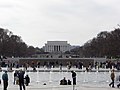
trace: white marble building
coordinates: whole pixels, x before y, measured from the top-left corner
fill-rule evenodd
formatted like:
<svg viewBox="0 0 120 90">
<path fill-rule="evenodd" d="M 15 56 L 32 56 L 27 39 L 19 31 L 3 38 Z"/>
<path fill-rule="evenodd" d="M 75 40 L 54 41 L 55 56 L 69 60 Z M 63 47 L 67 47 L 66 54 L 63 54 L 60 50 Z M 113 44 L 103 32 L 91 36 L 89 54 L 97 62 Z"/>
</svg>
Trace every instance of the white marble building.
<svg viewBox="0 0 120 90">
<path fill-rule="evenodd" d="M 47 41 L 47 42 L 43 48 L 45 52 L 62 52 L 69 51 L 73 48 L 72 47 L 67 41 Z"/>
</svg>

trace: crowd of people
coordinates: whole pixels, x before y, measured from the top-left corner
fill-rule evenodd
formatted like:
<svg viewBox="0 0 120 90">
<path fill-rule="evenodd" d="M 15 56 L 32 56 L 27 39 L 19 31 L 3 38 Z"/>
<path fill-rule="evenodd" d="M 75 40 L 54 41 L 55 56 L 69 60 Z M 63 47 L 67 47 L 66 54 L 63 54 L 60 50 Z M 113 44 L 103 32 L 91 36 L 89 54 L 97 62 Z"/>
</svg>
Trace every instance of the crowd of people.
<svg viewBox="0 0 120 90">
<path fill-rule="evenodd" d="M 28 75 L 24 76 L 25 74 L 25 70 L 24 72 L 21 68 L 20 70 L 16 70 L 14 73 L 14 80 L 13 84 L 15 85 L 19 85 L 20 90 L 23 90 L 21 89 L 26 90 L 26 86 L 28 86 L 30 82 L 30 77 Z M 3 90 L 7 90 L 8 86 L 8 74 L 6 70 L 5 71 L 2 76 L 3 84 Z M 72 82 L 69 78 L 67 81 L 65 77 L 61 80 L 60 81 L 60 85 L 72 85 L 71 82 Z M 76 85 L 76 73 L 73 71 L 71 71 L 73 80 L 73 85 Z M 1 83 L 1 78 L 0 80 L 0 85 Z M 45 83 L 44 85 L 46 85 Z"/>
<path fill-rule="evenodd" d="M 15 85 L 19 85 L 20 89 L 21 90 L 22 90 L 23 87 L 23 90 L 27 90 L 25 88 L 25 86 L 28 86 L 30 82 L 30 77 L 28 75 L 24 76 L 25 75 L 25 71 L 20 70 L 16 70 L 14 73 L 14 80 L 13 84 Z M 72 78 L 73 80 L 68 79 L 67 81 L 65 77 L 61 80 L 60 81 L 60 85 L 71 85 L 75 86 L 76 84 L 76 73 L 73 71 L 71 71 L 72 75 Z M 7 90 L 8 84 L 8 75 L 6 70 L 5 73 L 2 75 L 3 85 L 4 90 Z M 110 74 L 111 80 L 111 84 L 110 82 L 109 86 L 114 88 L 116 86 L 114 85 L 115 79 L 115 75 L 114 68 L 111 72 L 111 76 Z M 117 68 L 117 64 L 114 64 L 109 62 L 107 63 L 104 64 L 103 62 L 104 66 L 106 64 L 106 68 L 111 68 L 111 70 L 113 65 L 115 69 L 116 66 Z M 98 68 L 97 65 L 98 67 L 98 63 L 96 61 L 95 63 L 95 67 L 96 65 L 95 69 L 97 67 Z M 71 67 L 71 63 L 68 64 L 68 69 L 72 68 Z M 92 66 L 93 65 L 89 64 L 89 68 L 86 68 L 86 70 L 90 68 L 92 68 Z M 79 68 L 82 68 L 82 63 L 78 64 L 80 65 Z M 119 88 L 120 87 L 120 83 L 116 85 L 118 86 L 117 87 Z M 59 65 L 62 67 L 62 64 Z M 0 79 L 0 83 L 1 85 L 1 81 Z M 34 69 L 35 69 L 35 68 L 33 65 Z"/>
<path fill-rule="evenodd" d="M 29 67 L 34 69 L 32 70 L 35 71 L 36 71 L 36 68 L 42 68 L 40 67 L 44 68 L 42 67 L 49 69 L 54 68 L 58 68 L 59 66 L 59 68 L 62 72 L 63 67 L 65 67 L 69 70 L 73 67 L 79 69 L 83 69 L 83 67 L 86 67 L 86 71 L 91 71 L 94 67 L 96 69 L 103 68 L 108 69 L 112 69 L 112 67 L 113 67 L 118 70 L 120 70 L 120 62 L 118 61 L 113 61 L 107 60 L 109 61 L 101 62 L 97 62 L 97 61 L 93 63 L 88 63 L 87 65 L 83 65 L 85 64 L 81 61 L 75 62 L 74 63 L 69 61 L 65 63 L 64 62 L 64 66 L 62 62 L 57 62 L 59 61 L 53 62 L 45 62 L 42 64 L 38 61 L 39 62 L 34 63 L 36 62 L 30 62 L 32 63 L 27 62 L 23 64 L 18 63 L 17 61 L 15 62 L 8 62 L 10 61 L 6 62 L 2 61 L 0 65 L 0 69 L 1 71 L 1 67 L 6 67 L 10 70 L 12 71 L 12 68 L 21 68 L 22 67 L 26 70 L 28 70 Z"/>
<path fill-rule="evenodd" d="M 26 90 L 25 85 L 25 83 L 27 87 L 28 86 L 30 82 L 30 77 L 28 75 L 24 76 L 25 72 L 22 70 L 17 71 L 17 69 L 14 73 L 14 80 L 13 84 L 15 85 L 19 85 L 20 89 L 21 90 L 22 90 L 23 87 L 23 90 Z M 8 84 L 8 76 L 7 71 L 5 71 L 2 76 L 3 84 L 3 90 L 7 90 Z"/>
<path fill-rule="evenodd" d="M 21 89 L 26 90 L 26 86 L 28 86 L 30 82 L 30 77 L 28 75 L 24 76 L 25 72 L 25 70 L 24 72 L 21 68 L 20 70 L 16 70 L 14 73 L 14 80 L 13 84 L 15 85 L 19 85 L 20 90 L 23 90 Z M 3 84 L 3 90 L 7 90 L 8 86 L 8 75 L 6 69 L 2 76 Z M 60 85 L 72 85 L 71 82 L 72 82 L 69 78 L 67 81 L 65 77 L 61 80 L 60 81 Z M 71 71 L 73 80 L 73 85 L 76 85 L 76 73 L 73 71 Z M 1 85 L 1 81 L 0 79 L 0 83 Z M 45 83 L 44 85 L 46 85 Z"/>
<path fill-rule="evenodd" d="M 24 76 L 25 72 L 25 70 L 24 72 L 21 68 L 21 70 L 16 70 L 14 73 L 14 80 L 13 84 L 15 85 L 19 85 L 20 90 L 23 90 L 21 89 L 26 90 L 26 86 L 28 86 L 30 82 L 30 77 L 28 75 Z M 71 71 L 72 75 L 72 80 L 68 79 L 67 81 L 65 76 L 61 81 L 60 79 L 60 85 L 73 85 L 73 90 L 75 90 L 74 87 L 75 89 L 76 81 L 76 72 L 75 71 Z M 5 71 L 2 76 L 3 84 L 3 90 L 7 90 L 8 84 L 8 76 L 7 71 Z M 110 87 L 115 88 L 115 84 L 114 86 L 115 80 L 115 70 L 113 69 L 112 68 L 110 76 L 111 80 L 111 83 L 109 85 Z M 120 87 L 120 83 L 118 83 L 117 85 L 118 89 Z M 120 78 L 119 76 L 119 80 L 120 82 Z M 0 83 L 1 85 L 1 80 Z"/>
</svg>

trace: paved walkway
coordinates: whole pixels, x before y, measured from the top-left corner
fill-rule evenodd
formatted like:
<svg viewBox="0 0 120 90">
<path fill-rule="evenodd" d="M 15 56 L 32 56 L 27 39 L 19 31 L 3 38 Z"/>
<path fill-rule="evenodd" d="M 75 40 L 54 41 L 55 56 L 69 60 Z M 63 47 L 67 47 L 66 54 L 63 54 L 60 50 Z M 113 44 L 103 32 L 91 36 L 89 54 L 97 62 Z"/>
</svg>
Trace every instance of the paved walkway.
<svg viewBox="0 0 120 90">
<path fill-rule="evenodd" d="M 31 83 L 30 85 L 26 87 L 26 90 L 73 90 L 73 86 L 71 85 L 57 85 L 59 84 L 55 85 L 48 85 L 50 84 L 44 85 L 35 83 Z M 93 83 L 82 84 L 78 83 L 80 84 L 78 86 L 77 84 L 75 90 L 101 90 L 102 89 L 103 90 L 120 90 L 120 89 L 119 89 L 116 87 L 117 88 L 112 88 L 107 85 L 109 84 L 105 82 L 105 83 L 100 85 L 99 83 L 95 82 L 96 85 L 92 84 Z M 8 86 L 8 90 L 19 90 L 19 86 L 17 85 L 13 85 L 12 83 Z M 0 88 L 0 90 L 3 90 L 2 85 L 1 83 Z M 34 77 L 35 81 L 37 76 L 32 76 L 33 79 Z M 12 73 L 9 73 L 9 76 L 13 76 L 12 75 Z M 40 70 L 45 70 L 42 68 L 40 68 Z M 3 70 L 6 70 L 6 68 L 3 68 Z M 53 69 L 55 70 L 59 69 L 57 68 Z M 73 68 L 72 70 L 77 70 Z M 100 77 L 103 78 L 105 77 Z M 66 70 L 65 68 L 64 70 Z M 42 75 L 44 75 L 43 73 Z M 13 77 L 9 77 L 11 78 Z M 49 78 L 49 75 L 48 76 Z"/>
<path fill-rule="evenodd" d="M 31 86 L 27 86 L 26 89 L 27 90 L 73 90 L 73 86 L 71 85 L 59 85 L 55 86 L 51 85 L 29 85 Z M 93 86 L 89 85 L 76 85 L 75 90 L 102 90 L 100 89 L 105 90 L 120 90 L 120 89 L 116 87 L 114 88 L 112 88 L 108 86 L 103 86 L 91 85 Z M 8 87 L 8 90 L 19 90 L 19 86 L 17 85 L 12 85 Z M 0 85 L 0 90 L 4 90 L 2 88 L 2 85 Z"/>
</svg>

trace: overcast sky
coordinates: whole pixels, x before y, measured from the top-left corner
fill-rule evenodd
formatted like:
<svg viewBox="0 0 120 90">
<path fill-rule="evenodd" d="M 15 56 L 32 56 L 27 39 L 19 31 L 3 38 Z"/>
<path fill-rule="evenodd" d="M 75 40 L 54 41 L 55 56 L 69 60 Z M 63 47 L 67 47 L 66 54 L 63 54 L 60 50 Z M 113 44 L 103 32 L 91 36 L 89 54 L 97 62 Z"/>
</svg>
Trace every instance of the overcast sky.
<svg viewBox="0 0 120 90">
<path fill-rule="evenodd" d="M 114 27 L 117 27 L 117 24 L 120 24 L 120 0 L 0 0 L 0 27 L 6 29 L 8 29 L 13 32 L 13 34 L 17 35 L 22 37 L 22 39 L 27 45 L 31 45 L 35 47 L 40 47 L 40 48 L 48 41 L 60 41 L 58 40 L 67 41 L 72 45 L 82 45 L 86 42 L 94 37 L 96 37 L 99 32 L 104 31 L 109 31 L 114 30 Z"/>
</svg>

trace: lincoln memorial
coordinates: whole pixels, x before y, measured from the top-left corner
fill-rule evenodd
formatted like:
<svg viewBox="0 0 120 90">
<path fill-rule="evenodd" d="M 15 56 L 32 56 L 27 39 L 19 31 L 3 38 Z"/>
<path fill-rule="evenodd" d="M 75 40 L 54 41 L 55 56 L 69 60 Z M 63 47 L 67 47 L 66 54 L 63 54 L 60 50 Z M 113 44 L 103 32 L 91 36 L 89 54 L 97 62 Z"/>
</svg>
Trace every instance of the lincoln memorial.
<svg viewBox="0 0 120 90">
<path fill-rule="evenodd" d="M 47 41 L 47 42 L 43 48 L 45 52 L 62 52 L 69 51 L 73 48 L 72 47 L 70 44 L 69 45 L 67 41 Z"/>
</svg>

